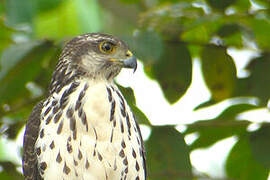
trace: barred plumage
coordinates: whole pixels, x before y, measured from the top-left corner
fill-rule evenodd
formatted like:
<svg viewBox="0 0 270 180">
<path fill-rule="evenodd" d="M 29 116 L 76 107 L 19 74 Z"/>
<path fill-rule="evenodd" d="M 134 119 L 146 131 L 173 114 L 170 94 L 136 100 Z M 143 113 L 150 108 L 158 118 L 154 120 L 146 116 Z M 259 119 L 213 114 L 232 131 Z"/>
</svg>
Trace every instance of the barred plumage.
<svg viewBox="0 0 270 180">
<path fill-rule="evenodd" d="M 25 178 L 30 180 L 37 179 L 86 179 L 97 180 L 108 179 L 112 180 L 127 179 L 141 180 L 146 179 L 146 173 L 144 149 L 139 127 L 130 108 L 118 88 L 113 82 L 113 78 L 119 73 L 122 67 L 136 68 L 135 58 L 132 56 L 124 42 L 116 38 L 109 35 L 95 33 L 80 36 L 75 38 L 67 44 L 63 51 L 58 64 L 54 73 L 50 87 L 50 94 L 48 98 L 37 105 L 30 116 L 27 123 L 24 142 L 23 167 Z M 111 53 L 103 52 L 100 48 L 104 42 L 109 42 L 118 49 Z"/>
</svg>

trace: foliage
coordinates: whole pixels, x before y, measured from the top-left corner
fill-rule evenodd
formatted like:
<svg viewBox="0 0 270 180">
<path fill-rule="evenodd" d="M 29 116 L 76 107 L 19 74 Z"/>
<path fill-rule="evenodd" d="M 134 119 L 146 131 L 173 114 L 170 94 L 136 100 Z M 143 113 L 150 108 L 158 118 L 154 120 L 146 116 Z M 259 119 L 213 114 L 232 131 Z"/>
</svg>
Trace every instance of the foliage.
<svg viewBox="0 0 270 180">
<path fill-rule="evenodd" d="M 146 144 L 147 155 L 150 179 L 195 179 L 197 174 L 192 174 L 192 167 L 189 156 L 191 151 L 200 148 L 208 147 L 227 137 L 235 136 L 239 139 L 230 152 L 226 161 L 226 179 L 239 179 L 244 180 L 251 179 L 266 180 L 269 172 L 270 164 L 269 152 L 270 148 L 269 140 L 270 136 L 269 124 L 265 123 L 256 131 L 252 132 L 246 131 L 251 122 L 247 120 L 240 121 L 236 119 L 240 113 L 253 109 L 265 107 L 270 97 L 270 20 L 270 4 L 268 0 L 237 0 L 136 0 L 30 0 L 26 1 L 18 0 L 1 0 L 0 5 L 0 124 L 1 139 L 7 138 L 11 140 L 17 137 L 19 131 L 23 126 L 34 104 L 45 97 L 52 72 L 55 65 L 63 44 L 72 37 L 81 33 L 100 31 L 116 35 L 125 40 L 144 65 L 144 71 L 147 76 L 158 82 L 167 101 L 172 104 L 178 101 L 186 92 L 192 81 L 192 65 L 194 58 L 199 58 L 205 82 L 211 93 L 211 99 L 198 105 L 196 110 L 236 97 L 256 97 L 259 102 L 257 106 L 242 103 L 228 107 L 217 117 L 207 120 L 200 120 L 187 126 L 187 130 L 182 134 L 175 130 L 174 126 L 153 126 L 142 111 L 136 105 L 136 101 L 132 89 L 119 86 L 121 90 L 125 95 L 139 122 L 148 125 L 151 129 L 151 134 Z M 248 77 L 241 78 L 237 77 L 236 62 L 242 61 L 229 56 L 228 48 L 235 48 L 239 50 L 252 50 L 259 55 L 251 59 L 245 68 L 250 73 Z M 0 179 L 22 179 L 21 174 L 15 169 L 18 165 L 11 160 L 3 158 L 5 146 L 0 146 L 0 164 L 3 169 L 0 173 Z M 185 144 L 184 137 L 191 133 L 196 133 L 200 136 L 190 145 Z"/>
</svg>

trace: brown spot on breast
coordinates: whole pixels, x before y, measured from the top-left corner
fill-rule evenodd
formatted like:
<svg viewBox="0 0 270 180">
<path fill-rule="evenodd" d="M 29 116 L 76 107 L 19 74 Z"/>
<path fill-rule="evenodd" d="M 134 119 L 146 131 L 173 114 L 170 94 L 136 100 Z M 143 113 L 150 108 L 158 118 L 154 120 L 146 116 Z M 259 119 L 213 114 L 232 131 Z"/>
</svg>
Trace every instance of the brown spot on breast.
<svg viewBox="0 0 270 180">
<path fill-rule="evenodd" d="M 119 152 L 119 156 L 122 158 L 126 157 L 125 156 L 125 154 L 123 150 L 123 149 Z"/>
<path fill-rule="evenodd" d="M 128 165 L 128 161 L 126 156 L 123 161 L 124 166 L 125 165 Z"/>
<path fill-rule="evenodd" d="M 86 160 L 85 167 L 87 170 L 89 168 L 89 164 L 88 160 Z"/>
<path fill-rule="evenodd" d="M 50 145 L 50 147 L 52 150 L 55 146 L 54 141 L 52 141 Z"/>
<path fill-rule="evenodd" d="M 140 169 L 138 162 L 136 160 L 136 164 L 135 167 L 138 172 Z"/>
<path fill-rule="evenodd" d="M 74 112 L 72 108 L 73 107 L 69 107 L 67 111 L 66 112 L 67 117 L 70 118 L 73 116 Z"/>
<path fill-rule="evenodd" d="M 132 155 L 135 159 L 137 155 L 136 154 L 135 150 L 133 148 L 132 151 Z"/>
<path fill-rule="evenodd" d="M 43 138 L 44 136 L 44 129 L 41 129 L 40 134 L 40 138 Z"/>
<path fill-rule="evenodd" d="M 68 175 L 70 173 L 70 169 L 66 164 L 65 162 L 63 169 L 63 172 Z"/>
<path fill-rule="evenodd" d="M 60 111 L 55 115 L 54 119 L 54 123 L 57 123 L 60 119 L 62 115 L 62 111 Z"/>
<path fill-rule="evenodd" d="M 78 163 L 74 158 L 74 162 L 73 160 L 75 166 L 79 165 L 78 164 Z"/>
<path fill-rule="evenodd" d="M 82 158 L 82 154 L 79 148 L 78 155 L 78 159 L 81 160 Z"/>
<path fill-rule="evenodd" d="M 70 153 L 72 153 L 72 148 L 71 144 L 67 142 L 67 151 Z"/>
<path fill-rule="evenodd" d="M 107 87 L 106 86 L 108 97 L 109 102 L 113 101 L 112 100 L 112 94 L 111 90 Z"/>
<path fill-rule="evenodd" d="M 103 158 L 99 152 L 96 154 L 98 154 L 98 158 L 101 162 Z"/>
<path fill-rule="evenodd" d="M 45 116 L 49 113 L 52 107 L 51 105 L 45 110 L 44 115 Z"/>
<path fill-rule="evenodd" d="M 122 140 L 121 145 L 124 149 L 126 146 L 125 142 L 126 141 Z"/>
<path fill-rule="evenodd" d="M 58 134 L 60 134 L 62 130 L 63 126 L 63 119 L 58 126 L 57 133 Z"/>
<path fill-rule="evenodd" d="M 36 149 L 36 154 L 39 156 L 41 153 L 41 148 L 39 147 L 37 148 Z"/>
<path fill-rule="evenodd" d="M 128 172 L 128 168 L 127 166 L 124 172 L 127 174 Z"/>
<path fill-rule="evenodd" d="M 46 123 L 44 124 L 48 125 L 50 122 L 53 116 L 54 115 L 49 115 L 47 119 L 46 118 Z"/>
<path fill-rule="evenodd" d="M 56 158 L 56 162 L 61 163 L 62 159 L 61 154 L 60 156 L 60 152 L 59 152 Z"/>
<path fill-rule="evenodd" d="M 40 168 L 43 172 L 47 167 L 47 163 L 45 162 L 41 162 L 40 164 Z"/>
<path fill-rule="evenodd" d="M 113 100 L 111 104 L 110 118 L 110 121 L 114 120 L 115 108 L 115 101 Z"/>
</svg>

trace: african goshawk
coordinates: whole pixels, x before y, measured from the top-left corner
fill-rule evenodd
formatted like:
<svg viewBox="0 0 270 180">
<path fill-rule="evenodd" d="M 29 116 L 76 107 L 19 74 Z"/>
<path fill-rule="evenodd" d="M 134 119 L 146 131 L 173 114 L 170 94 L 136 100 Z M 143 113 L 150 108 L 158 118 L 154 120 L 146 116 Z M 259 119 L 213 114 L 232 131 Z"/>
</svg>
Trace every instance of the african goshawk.
<svg viewBox="0 0 270 180">
<path fill-rule="evenodd" d="M 92 33 L 79 36 L 68 42 L 63 51 L 53 75 L 49 90 L 49 97 L 35 106 L 27 122 L 24 139 L 23 168 L 23 172 L 26 180 L 42 179 L 51 180 L 75 179 L 82 180 L 142 180 L 146 179 L 146 170 L 144 148 L 139 127 L 132 112 L 125 99 L 115 84 L 113 80 L 123 67 L 136 69 L 137 65 L 136 59 L 129 50 L 126 44 L 117 38 L 110 35 L 95 33 Z"/>
</svg>

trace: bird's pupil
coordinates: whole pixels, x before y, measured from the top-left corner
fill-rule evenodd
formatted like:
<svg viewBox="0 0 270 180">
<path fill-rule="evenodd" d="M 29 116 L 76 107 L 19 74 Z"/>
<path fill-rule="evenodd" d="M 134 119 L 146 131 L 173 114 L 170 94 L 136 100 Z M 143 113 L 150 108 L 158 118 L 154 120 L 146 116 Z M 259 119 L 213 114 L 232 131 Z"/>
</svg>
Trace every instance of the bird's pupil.
<svg viewBox="0 0 270 180">
<path fill-rule="evenodd" d="M 105 51 L 110 51 L 111 49 L 111 44 L 107 43 L 104 43 L 103 48 Z"/>
</svg>

